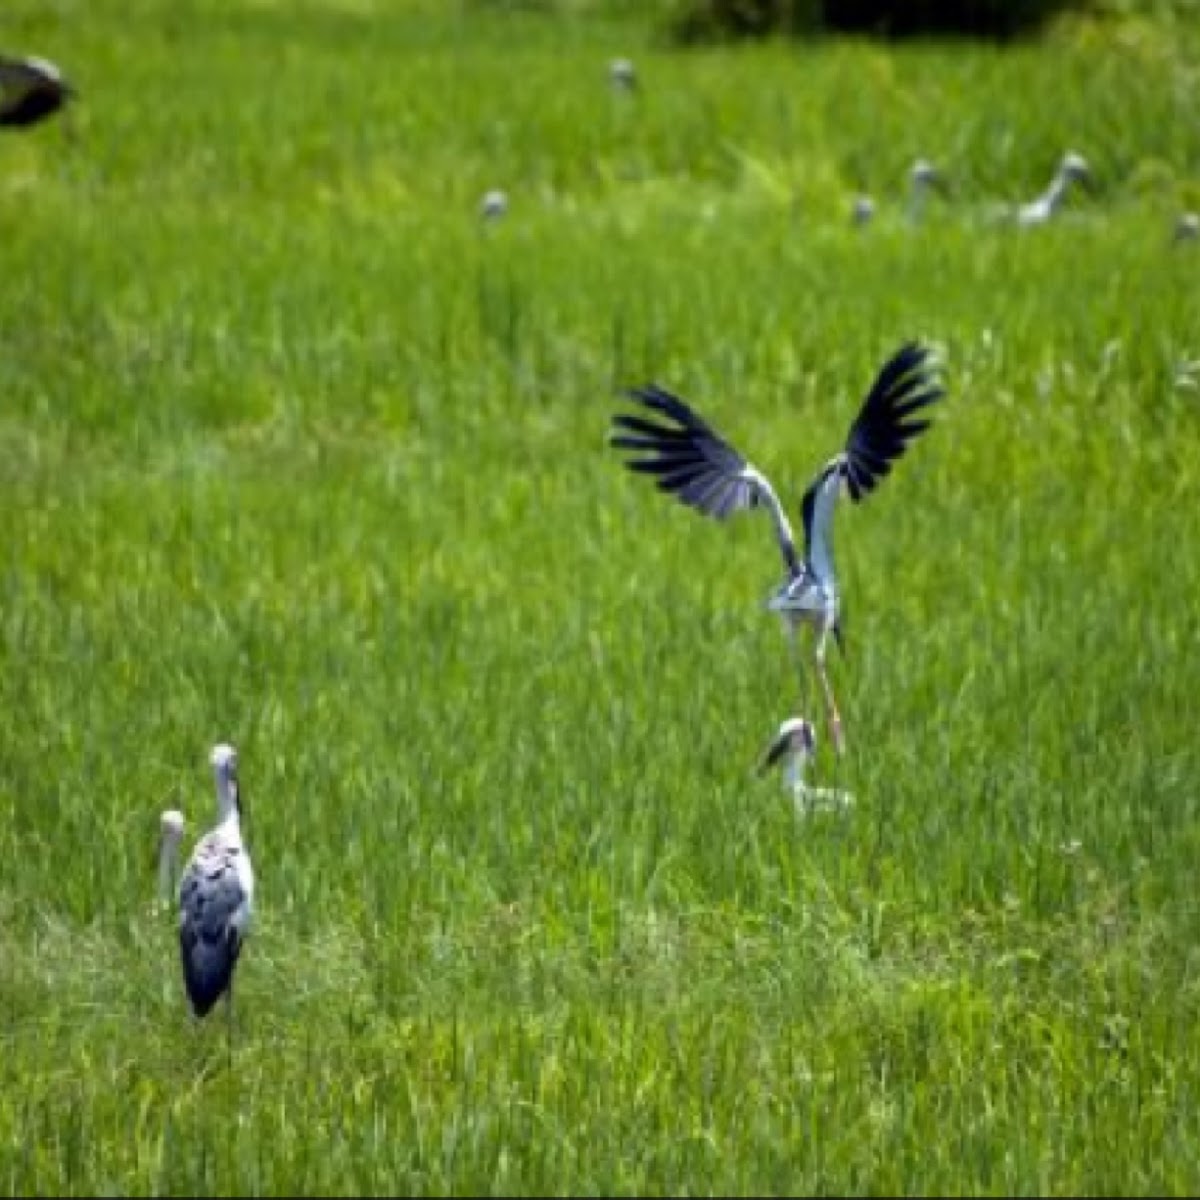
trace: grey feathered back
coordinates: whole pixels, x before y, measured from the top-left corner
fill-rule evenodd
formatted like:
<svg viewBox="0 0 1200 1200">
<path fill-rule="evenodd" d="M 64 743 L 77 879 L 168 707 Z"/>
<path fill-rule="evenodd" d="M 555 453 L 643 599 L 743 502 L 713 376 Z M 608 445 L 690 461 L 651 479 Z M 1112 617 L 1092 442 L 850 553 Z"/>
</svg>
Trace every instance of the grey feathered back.
<svg viewBox="0 0 1200 1200">
<path fill-rule="evenodd" d="M 240 847 L 227 845 L 216 831 L 203 839 L 180 883 L 180 917 L 179 940 L 185 984 L 193 1010 L 198 1017 L 205 1016 L 229 986 L 241 951 L 242 935 L 235 918 L 248 899 L 238 871 L 238 859 L 244 853 Z"/>
</svg>

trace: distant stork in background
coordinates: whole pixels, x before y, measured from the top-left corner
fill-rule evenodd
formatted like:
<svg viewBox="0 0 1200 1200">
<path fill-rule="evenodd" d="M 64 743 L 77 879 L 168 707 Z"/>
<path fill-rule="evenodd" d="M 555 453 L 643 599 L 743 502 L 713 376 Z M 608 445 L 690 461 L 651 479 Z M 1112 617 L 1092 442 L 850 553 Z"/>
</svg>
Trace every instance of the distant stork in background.
<svg viewBox="0 0 1200 1200">
<path fill-rule="evenodd" d="M 927 428 L 929 421 L 913 419 L 919 411 L 945 394 L 932 373 L 929 350 L 910 342 L 885 362 L 850 428 L 844 447 L 821 468 L 804 493 L 801 509 L 805 539 L 803 556 L 798 554 L 790 523 L 771 481 L 680 398 L 653 384 L 628 394 L 668 423 L 620 413 L 613 418 L 612 446 L 644 456 L 626 459 L 628 469 L 655 477 L 657 487 L 705 515 L 721 520 L 738 511 L 764 507 L 770 516 L 785 569 L 784 581 L 768 599 L 767 607 L 783 616 L 791 643 L 798 654 L 797 626 L 808 623 L 815 631 L 814 659 L 835 749 L 840 754 L 844 748 L 840 717 L 825 667 L 826 641 L 831 632 L 841 644 L 838 592 L 833 560 L 832 527 L 836 499 L 846 490 L 855 503 L 870 493 L 904 452 L 909 441 Z"/>
<path fill-rule="evenodd" d="M 1190 211 L 1180 214 L 1176 222 L 1173 237 L 1173 242 L 1190 241 L 1200 238 L 1200 214 Z"/>
<path fill-rule="evenodd" d="M 854 199 L 851 215 L 852 223 L 858 227 L 866 226 L 873 219 L 876 207 L 873 200 L 869 195 L 860 194 Z"/>
<path fill-rule="evenodd" d="M 611 84 L 618 90 L 629 91 L 636 91 L 638 84 L 638 79 L 635 65 L 629 58 L 619 57 L 611 60 L 609 66 L 609 76 Z"/>
<path fill-rule="evenodd" d="M 782 722 L 760 759 L 758 769 L 760 775 L 782 763 L 782 775 L 785 787 L 793 799 L 797 815 L 804 816 L 816 811 L 845 810 L 853 805 L 853 795 L 840 789 L 809 786 L 804 779 L 805 770 L 815 755 L 816 745 L 815 729 L 805 717 L 793 717 Z"/>
<path fill-rule="evenodd" d="M 75 90 L 63 77 L 58 67 L 44 58 L 34 57 L 13 57 L 0 55 L 0 127 L 21 128 L 32 126 L 54 114 L 76 95 Z"/>
<path fill-rule="evenodd" d="M 1068 151 L 1062 159 L 1054 177 L 1045 192 L 1034 200 L 1020 206 L 1017 211 L 1017 221 L 1019 225 L 1028 227 L 1043 224 L 1050 220 L 1060 207 L 1070 185 L 1074 182 L 1083 183 L 1090 186 L 1092 178 L 1090 167 L 1084 158 L 1076 152 Z"/>
<path fill-rule="evenodd" d="M 924 216 L 928 195 L 931 189 L 945 190 L 945 182 L 942 172 L 927 159 L 917 158 L 908 171 L 908 187 L 907 218 L 913 222 L 919 222 Z M 851 222 L 859 228 L 868 224 L 875 218 L 876 206 L 873 197 L 866 193 L 860 193 L 854 199 L 851 211 Z"/>
<path fill-rule="evenodd" d="M 232 1044 L 232 979 L 251 920 L 254 880 L 249 854 L 243 844 L 240 825 L 243 798 L 239 780 L 237 751 L 227 743 L 214 746 L 210 758 L 216 782 L 218 824 L 198 842 L 181 880 L 179 940 L 184 979 L 191 1006 L 197 1018 L 204 1018 L 224 993 L 226 998 L 231 1048 Z"/>
<path fill-rule="evenodd" d="M 482 218 L 486 221 L 492 221 L 505 215 L 508 211 L 509 203 L 507 194 L 502 189 L 490 189 L 483 196 L 479 205 L 479 211 Z"/>
<path fill-rule="evenodd" d="M 910 220 L 918 221 L 923 218 L 930 188 L 944 190 L 945 182 L 941 171 L 925 158 L 918 158 L 912 165 L 909 172 L 910 181 L 908 215 Z"/>
</svg>

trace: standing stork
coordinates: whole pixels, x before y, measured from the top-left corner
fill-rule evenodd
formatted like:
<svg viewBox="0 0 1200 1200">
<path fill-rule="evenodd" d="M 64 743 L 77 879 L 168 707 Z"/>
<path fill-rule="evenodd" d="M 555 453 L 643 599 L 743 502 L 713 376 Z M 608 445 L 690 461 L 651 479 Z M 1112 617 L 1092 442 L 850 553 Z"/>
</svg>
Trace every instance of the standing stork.
<svg viewBox="0 0 1200 1200">
<path fill-rule="evenodd" d="M 198 842 L 182 878 L 179 893 L 180 911 L 179 940 L 184 980 L 195 1017 L 204 1018 L 224 993 L 226 997 L 230 1039 L 232 1045 L 232 991 L 233 975 L 251 919 L 254 879 L 250 859 L 242 840 L 240 825 L 243 798 L 239 780 L 237 751 L 229 744 L 216 744 L 210 757 L 215 777 L 219 823 Z"/>
<path fill-rule="evenodd" d="M 909 181 L 910 185 L 908 213 L 909 219 L 915 222 L 923 218 L 929 192 L 931 188 L 945 190 L 945 183 L 942 173 L 934 164 L 923 158 L 918 158 L 912 165 L 909 172 Z"/>
<path fill-rule="evenodd" d="M 479 203 L 479 214 L 486 221 L 492 221 L 504 216 L 508 211 L 509 203 L 507 193 L 501 189 L 490 189 L 484 194 Z"/>
<path fill-rule="evenodd" d="M 619 57 L 611 60 L 609 64 L 609 76 L 611 84 L 615 89 L 629 92 L 636 91 L 638 84 L 638 79 L 635 65 L 629 58 Z"/>
<path fill-rule="evenodd" d="M 861 227 L 870 223 L 875 213 L 875 204 L 873 198 L 866 194 L 860 194 L 855 197 L 852 205 L 851 214 L 852 223 L 857 227 Z"/>
<path fill-rule="evenodd" d="M 1062 159 L 1054 177 L 1045 192 L 1034 200 L 1020 206 L 1016 214 L 1018 224 L 1025 227 L 1040 225 L 1048 222 L 1058 209 L 1071 183 L 1080 182 L 1090 186 L 1092 177 L 1089 165 L 1083 157 L 1076 152 L 1068 151 Z"/>
<path fill-rule="evenodd" d="M 793 799 L 797 815 L 802 816 L 818 810 L 845 810 L 853 805 L 853 795 L 840 789 L 810 786 L 805 782 L 804 772 L 816 753 L 816 734 L 811 722 L 802 717 L 793 717 L 782 722 L 760 759 L 758 769 L 760 776 L 782 762 L 783 784 Z"/>
<path fill-rule="evenodd" d="M 178 854 L 186 823 L 182 812 L 173 809 L 162 812 L 160 819 L 160 828 L 158 866 L 160 904 L 169 904 L 174 889 L 174 878 L 178 860 Z"/>
<path fill-rule="evenodd" d="M 0 55 L 0 127 L 17 128 L 32 126 L 55 113 L 77 94 L 55 64 L 41 57 L 13 57 Z"/>
<path fill-rule="evenodd" d="M 832 526 L 835 503 L 844 490 L 856 504 L 870 493 L 929 421 L 913 419 L 916 413 L 945 394 L 934 378 L 928 350 L 912 342 L 903 346 L 884 364 L 852 424 L 843 448 L 821 468 L 804 493 L 801 509 L 805 539 L 803 557 L 799 554 L 786 513 L 769 479 L 681 399 L 655 385 L 629 391 L 630 396 L 671 423 L 662 424 L 638 415 L 616 414 L 609 444 L 620 449 L 651 456 L 626 459 L 627 468 L 656 477 L 657 487 L 705 515 L 721 520 L 738 511 L 763 507 L 769 512 L 786 573 L 783 582 L 768 598 L 767 607 L 783 616 L 791 643 L 798 654 L 797 629 L 802 622 L 815 630 L 814 664 L 824 693 L 826 713 L 837 753 L 844 751 L 840 716 L 825 667 L 826 641 L 831 632 L 841 645 L 839 598 L 832 551 Z"/>
<path fill-rule="evenodd" d="M 1178 216 L 1174 229 L 1173 242 L 1193 241 L 1200 237 L 1200 215 L 1193 211 L 1187 211 Z"/>
</svg>

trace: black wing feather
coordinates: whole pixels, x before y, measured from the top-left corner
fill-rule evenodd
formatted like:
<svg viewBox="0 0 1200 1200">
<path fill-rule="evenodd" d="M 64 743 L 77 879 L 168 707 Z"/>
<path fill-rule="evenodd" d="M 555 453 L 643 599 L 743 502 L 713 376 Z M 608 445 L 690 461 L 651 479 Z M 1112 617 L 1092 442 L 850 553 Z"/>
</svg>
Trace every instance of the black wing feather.
<svg viewBox="0 0 1200 1200">
<path fill-rule="evenodd" d="M 883 477 L 890 473 L 893 463 L 903 455 L 909 442 L 930 426 L 929 419 L 907 420 L 911 416 L 942 397 L 945 391 L 935 379 L 931 351 L 915 343 L 909 343 L 896 352 L 881 369 L 850 430 L 845 447 L 842 470 L 852 499 L 857 502 L 872 491 Z"/>
<path fill-rule="evenodd" d="M 752 508 L 757 502 L 757 492 L 741 477 L 748 465 L 744 458 L 682 399 L 653 384 L 643 388 L 629 390 L 629 395 L 654 413 L 661 414 L 665 421 L 625 414 L 614 415 L 610 446 L 639 455 L 625 459 L 625 465 L 632 471 L 655 476 L 658 489 L 674 494 L 681 502 L 720 520 L 741 508 Z"/>
</svg>

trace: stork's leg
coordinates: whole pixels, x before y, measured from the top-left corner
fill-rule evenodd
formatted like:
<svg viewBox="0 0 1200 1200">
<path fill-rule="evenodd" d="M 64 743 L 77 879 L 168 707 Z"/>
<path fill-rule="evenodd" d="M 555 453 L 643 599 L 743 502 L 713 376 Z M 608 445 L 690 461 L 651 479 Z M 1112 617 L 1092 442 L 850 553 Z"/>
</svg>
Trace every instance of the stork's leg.
<svg viewBox="0 0 1200 1200">
<path fill-rule="evenodd" d="M 800 713 L 807 713 L 807 700 L 806 687 L 807 677 L 804 667 L 803 658 L 799 644 L 799 622 L 786 615 L 784 619 L 788 640 L 792 650 L 800 683 Z"/>
<path fill-rule="evenodd" d="M 227 1055 L 229 1068 L 232 1072 L 233 1018 L 233 985 L 231 980 L 226 992 L 227 1028 Z"/>
<path fill-rule="evenodd" d="M 822 625 L 818 633 L 814 653 L 816 669 L 824 694 L 828 722 L 835 751 L 840 756 L 844 751 L 844 741 L 840 717 L 833 691 L 825 666 L 826 646 L 829 629 L 828 625 Z"/>
</svg>

